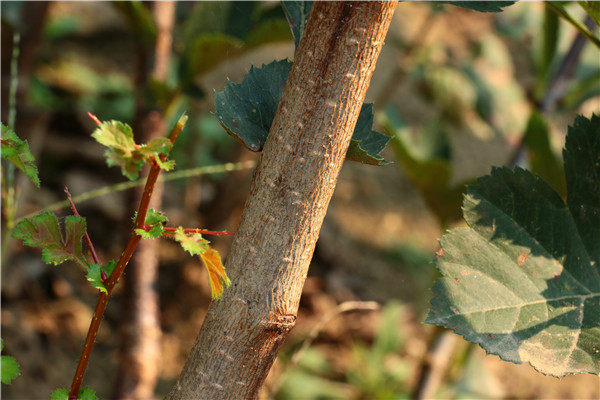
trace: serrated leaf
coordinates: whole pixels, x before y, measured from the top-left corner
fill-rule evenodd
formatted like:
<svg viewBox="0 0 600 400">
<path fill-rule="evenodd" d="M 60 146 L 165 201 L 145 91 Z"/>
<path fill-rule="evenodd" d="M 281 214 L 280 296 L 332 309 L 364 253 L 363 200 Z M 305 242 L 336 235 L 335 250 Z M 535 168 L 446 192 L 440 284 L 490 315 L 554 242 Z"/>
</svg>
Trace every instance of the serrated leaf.
<svg viewBox="0 0 600 400">
<path fill-rule="evenodd" d="M 359 162 L 364 164 L 377 165 L 384 165 L 389 163 L 380 155 L 383 150 L 391 138 L 372 129 L 374 116 L 373 115 L 373 105 L 370 103 L 365 103 L 362 107 L 359 115 L 351 141 L 346 155 L 346 159 Z"/>
<path fill-rule="evenodd" d="M 62 389 L 57 389 L 53 391 L 50 397 L 50 400 L 68 400 L 69 394 L 68 390 L 64 389 L 60 388 Z"/>
<path fill-rule="evenodd" d="M 516 3 L 516 1 L 497 1 L 493 0 L 491 1 L 441 1 L 438 3 L 444 3 L 475 11 L 484 12 L 499 12 L 503 11 L 503 8 L 512 5 Z"/>
<path fill-rule="evenodd" d="M 78 400 L 98 400 L 97 396 L 96 396 L 94 391 L 88 387 L 84 387 L 79 390 L 78 397 L 77 395 Z M 69 400 L 69 391 L 66 389 L 55 389 L 52 393 L 49 400 Z"/>
<path fill-rule="evenodd" d="M 222 92 L 215 92 L 215 113 L 219 121 L 226 131 L 240 141 L 244 146 L 253 151 L 261 151 L 267 138 L 270 129 L 290 71 L 292 63 L 286 60 L 272 62 L 259 68 L 252 67 L 241 84 L 228 82 Z M 371 104 L 364 104 L 359 115 L 348 152 L 346 157 L 351 160 L 374 165 L 381 165 L 387 162 L 379 155 L 390 138 L 382 134 L 372 130 L 373 117 Z"/>
<path fill-rule="evenodd" d="M 9 356 L 0 356 L 0 381 L 5 384 L 11 384 L 12 380 L 19 376 L 21 373 L 19 365 L 13 357 Z M 0 350 L 3 350 L 3 341 L 4 340 L 0 339 Z"/>
<path fill-rule="evenodd" d="M 202 258 L 209 275 L 209 281 L 211 289 L 211 295 L 213 299 L 219 299 L 223 291 L 224 287 L 229 285 L 230 281 L 227 276 L 223 265 L 219 253 L 209 246 L 209 241 L 202 238 L 202 235 L 196 233 L 190 234 L 186 234 L 181 226 L 175 232 L 175 238 L 186 251 L 193 255 L 198 255 Z"/>
<path fill-rule="evenodd" d="M 570 128 L 563 154 L 568 192 L 566 205 L 556 192 L 540 178 L 522 169 L 493 168 L 491 175 L 480 178 L 477 185 L 469 187 L 463 206 L 464 216 L 469 228 L 455 228 L 442 238 L 437 265 L 444 276 L 435 283 L 431 309 L 426 322 L 449 327 L 469 341 L 480 344 L 487 352 L 516 363 L 528 362 L 542 373 L 559 377 L 573 373 L 600 373 L 600 239 L 600 117 L 595 115 L 590 119 L 579 116 Z"/>
<path fill-rule="evenodd" d="M 174 239 L 179 242 L 183 249 L 187 251 L 192 255 L 200 255 L 204 253 L 209 247 L 209 241 L 203 238 L 201 234 L 196 233 L 190 234 L 185 233 L 182 227 L 179 227 L 175 232 Z"/>
<path fill-rule="evenodd" d="M 167 222 L 167 217 L 162 214 L 162 212 L 153 209 L 149 209 L 146 215 L 144 224 L 147 226 L 151 226 L 152 228 L 148 230 L 142 229 L 135 229 L 135 232 L 141 236 L 146 239 L 152 239 L 157 238 L 161 236 L 164 230 L 163 224 Z M 134 219 L 138 217 L 136 212 L 136 216 Z"/>
<path fill-rule="evenodd" d="M 312 7 L 312 1 L 282 1 L 282 5 L 286 18 L 287 19 L 294 38 L 295 46 L 297 48 L 306 27 L 306 23 Z"/>
<path fill-rule="evenodd" d="M 98 400 L 98 397 L 96 396 L 95 391 L 88 387 L 81 388 L 78 394 L 78 400 Z"/>
<path fill-rule="evenodd" d="M 35 247 L 41 248 L 42 252 L 42 260 L 47 263 L 57 265 L 68 260 L 74 261 L 87 268 L 87 263 L 82 251 L 82 244 L 81 240 L 86 230 L 86 223 L 85 218 L 78 216 L 69 216 L 65 218 L 64 235 L 61 233 L 56 216 L 50 212 L 46 212 L 29 219 L 27 218 L 18 223 L 14 230 L 12 235 L 14 238 L 21 239 L 25 245 Z"/>
<path fill-rule="evenodd" d="M 134 140 L 132 130 L 130 126 L 124 123 L 112 120 L 107 122 L 102 122 L 92 135 L 95 140 L 108 148 L 105 152 L 105 156 L 108 166 L 121 166 L 122 174 L 131 180 L 136 179 L 145 161 L 154 161 L 163 169 L 171 170 L 174 166 L 174 161 L 164 161 L 160 160 L 160 155 L 167 155 L 171 149 L 172 145 L 171 141 L 166 138 L 156 138 L 143 145 L 137 145 Z"/>
<path fill-rule="evenodd" d="M 211 289 L 211 295 L 213 299 L 218 300 L 221 296 L 225 286 L 229 286 L 231 282 L 227 276 L 219 253 L 211 247 L 209 247 L 200 255 L 207 269 L 209 276 L 209 281 Z"/>
<path fill-rule="evenodd" d="M 97 264 L 93 264 L 89 266 L 88 271 L 85 278 L 89 281 L 91 286 L 98 289 L 103 292 L 107 293 L 106 287 L 102 281 L 102 271 L 103 269 L 107 277 L 111 275 L 117 265 L 117 261 L 110 261 L 105 265 Z"/>
<path fill-rule="evenodd" d="M 3 124 L 1 124 L 1 156 L 14 164 L 18 168 L 26 174 L 30 180 L 34 183 L 36 187 L 40 188 L 40 182 L 38 174 L 38 170 L 34 163 L 34 158 L 31 153 L 27 142 L 19 138 L 16 133 Z"/>
</svg>

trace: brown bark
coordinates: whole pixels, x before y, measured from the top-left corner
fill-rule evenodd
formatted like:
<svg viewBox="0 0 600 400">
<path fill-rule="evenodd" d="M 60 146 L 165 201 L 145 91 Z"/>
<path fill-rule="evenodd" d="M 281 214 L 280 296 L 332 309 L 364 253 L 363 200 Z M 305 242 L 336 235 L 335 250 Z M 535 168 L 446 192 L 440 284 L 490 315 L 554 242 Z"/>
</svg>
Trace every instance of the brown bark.
<svg viewBox="0 0 600 400">
<path fill-rule="evenodd" d="M 160 341 L 161 333 L 159 317 L 158 295 L 155 288 L 158 273 L 159 261 L 157 256 L 159 240 L 142 240 L 139 245 L 137 253 L 129 266 L 125 282 L 125 299 L 124 316 L 122 326 L 122 341 L 119 357 L 119 365 L 115 390 L 115 397 L 121 399 L 152 399 L 160 370 Z M 175 2 L 161 1 L 154 4 L 153 14 L 158 30 L 154 53 L 153 79 L 165 82 L 171 56 L 172 34 L 174 20 Z M 150 112 L 143 119 L 141 126 L 143 141 L 146 142 L 154 138 L 164 136 L 166 131 L 165 119 L 159 112 Z M 157 181 L 149 208 L 160 209 L 162 202 L 163 183 Z M 142 195 L 140 189 L 137 194 L 137 203 Z M 146 85 L 146 79 L 142 79 L 142 85 Z"/>
<path fill-rule="evenodd" d="M 232 283 L 220 300 L 212 303 L 180 378 L 166 399 L 238 399 L 255 398 L 271 367 L 282 343 L 295 323 L 301 293 L 320 228 L 335 186 L 365 94 L 397 2 L 314 2 L 305 34 L 301 42 L 269 135 L 256 171 L 240 225 L 229 253 L 226 264 Z"/>
</svg>

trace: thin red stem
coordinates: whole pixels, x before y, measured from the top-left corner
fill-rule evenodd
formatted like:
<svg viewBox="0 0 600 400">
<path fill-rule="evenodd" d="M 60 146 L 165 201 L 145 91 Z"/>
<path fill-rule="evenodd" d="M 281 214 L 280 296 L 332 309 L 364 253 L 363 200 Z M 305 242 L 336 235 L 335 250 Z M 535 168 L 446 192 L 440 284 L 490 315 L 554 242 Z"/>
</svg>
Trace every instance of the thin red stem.
<svg viewBox="0 0 600 400">
<path fill-rule="evenodd" d="M 84 345 L 69 393 L 69 400 L 76 400 L 78 395 L 85 372 L 101 321 L 107 305 L 108 299 L 114 288 L 125 269 L 142 237 L 133 230 L 126 246 L 114 269 L 105 284 L 107 292 L 100 292 L 94 313 L 86 338 Z M 137 218 L 135 222 L 135 228 L 143 228 L 145 219 L 154 187 L 161 170 L 158 166 L 153 164 L 148 175 L 142 196 L 137 212 Z M 187 121 L 187 116 L 183 115 L 178 121 L 168 137 L 173 144 Z M 163 162 L 168 156 L 164 154 L 160 156 Z M 94 115 L 90 115 L 94 120 Z"/>
<path fill-rule="evenodd" d="M 183 228 L 184 233 L 197 233 L 207 235 L 234 235 L 234 232 L 224 231 L 216 231 L 208 230 L 197 228 Z M 177 227 L 163 227 L 163 234 L 170 235 L 175 233 L 179 228 Z M 145 225 L 143 227 L 144 230 L 149 231 L 151 228 L 151 226 Z"/>
<path fill-rule="evenodd" d="M 93 244 L 86 228 L 84 234 L 84 238 L 89 249 L 93 259 L 96 264 L 101 264 L 96 252 Z M 64 190 L 66 194 L 72 210 L 75 216 L 80 216 L 73 201 L 70 193 L 67 186 L 64 184 Z"/>
</svg>

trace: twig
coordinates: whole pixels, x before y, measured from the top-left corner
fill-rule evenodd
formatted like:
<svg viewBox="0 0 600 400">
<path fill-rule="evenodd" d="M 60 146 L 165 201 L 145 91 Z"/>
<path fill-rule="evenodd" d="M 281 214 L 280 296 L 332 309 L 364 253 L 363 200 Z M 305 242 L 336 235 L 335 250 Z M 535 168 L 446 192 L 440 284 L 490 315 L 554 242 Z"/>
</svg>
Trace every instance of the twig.
<svg viewBox="0 0 600 400">
<path fill-rule="evenodd" d="M 137 246 L 141 240 L 141 236 L 136 233 L 134 228 L 131 234 L 127 244 L 113 271 L 105 283 L 106 293 L 100 291 L 97 303 L 75 374 L 73 380 L 69 394 L 69 400 L 76 400 L 78 395 L 88 362 L 109 297 L 119 279 L 123 273 Z M 158 166 L 152 166 L 148 175 L 140 203 L 137 212 L 137 217 L 135 223 L 135 228 L 142 228 L 145 220 L 153 190 L 161 170 Z M 169 140 L 174 143 L 185 124 L 187 120 L 187 116 L 183 115 L 176 124 L 169 136 Z M 166 160 L 167 155 L 163 154 L 161 157 L 162 162 Z"/>
<path fill-rule="evenodd" d="M 234 235 L 234 233 L 233 232 L 225 231 L 215 231 L 207 230 L 196 228 L 183 228 L 184 233 L 196 233 L 208 235 Z M 164 232 L 167 234 L 173 234 L 180 228 L 174 227 L 164 227 Z"/>
<path fill-rule="evenodd" d="M 450 331 L 443 331 L 439 337 L 437 338 L 433 347 L 428 353 L 414 394 L 412 398 L 417 400 L 432 399 L 437 391 L 446 371 L 454 350 L 458 337 Z"/>
<path fill-rule="evenodd" d="M 286 372 L 288 372 L 294 368 L 302 358 L 308 349 L 319 335 L 325 326 L 329 323 L 336 317 L 346 312 L 361 311 L 375 311 L 379 310 L 381 306 L 377 302 L 371 301 L 348 301 L 338 305 L 335 310 L 321 318 L 317 324 L 313 328 L 301 346 L 294 354 L 286 366 Z M 279 377 L 281 378 L 272 386 L 270 390 L 272 394 L 276 394 L 279 390 L 283 381 L 283 377 Z"/>
<path fill-rule="evenodd" d="M 192 177 L 219 173 L 235 171 L 253 168 L 255 164 L 254 160 L 245 162 L 220 164 L 193 168 L 167 173 L 160 175 L 157 181 L 170 181 L 180 179 L 184 179 Z M 79 204 L 86 201 L 112 193 L 126 190 L 145 185 L 146 179 L 144 178 L 133 181 L 127 181 L 89 191 L 73 197 L 73 200 Z M 56 211 L 69 206 L 69 202 L 67 200 L 57 202 L 32 213 L 23 216 L 16 219 L 15 224 L 26 218 L 30 218 L 42 212 L 51 211 Z"/>
</svg>

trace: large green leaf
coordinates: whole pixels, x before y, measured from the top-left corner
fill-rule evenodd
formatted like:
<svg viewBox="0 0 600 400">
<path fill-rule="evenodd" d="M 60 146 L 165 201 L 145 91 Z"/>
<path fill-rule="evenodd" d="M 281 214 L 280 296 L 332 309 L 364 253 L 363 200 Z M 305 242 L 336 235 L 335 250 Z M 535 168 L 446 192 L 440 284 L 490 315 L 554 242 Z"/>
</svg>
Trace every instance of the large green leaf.
<svg viewBox="0 0 600 400">
<path fill-rule="evenodd" d="M 253 67 L 240 84 L 228 82 L 223 90 L 215 93 L 215 108 L 217 118 L 226 131 L 252 151 L 261 151 L 266 140 L 287 80 L 292 64 L 287 60 L 273 62 L 258 68 Z M 374 165 L 386 164 L 380 154 L 390 138 L 387 136 L 372 130 L 373 117 L 371 104 L 366 104 L 362 106 L 347 155 L 348 159 Z"/>
<path fill-rule="evenodd" d="M 516 1 L 495 1 L 440 1 L 440 3 L 450 4 L 456 6 L 475 11 L 484 12 L 501 12 L 505 6 L 506 7 L 515 4 Z"/>
<path fill-rule="evenodd" d="M 3 124 L 1 124 L 1 156 L 11 162 L 26 174 L 31 181 L 39 188 L 40 186 L 40 181 L 38 175 L 38 170 L 34 163 L 34 158 L 30 151 L 28 143 L 17 136 L 15 132 Z"/>
<path fill-rule="evenodd" d="M 478 343 L 489 353 L 496 354 L 505 360 L 517 363 L 528 362 L 541 372 L 560 377 L 570 373 L 600 373 L 600 117 L 594 115 L 590 120 L 580 116 L 570 128 L 563 154 L 568 192 L 567 203 L 543 180 L 522 169 L 495 168 L 490 175 L 480 178 L 478 184 L 469 188 L 463 204 L 464 217 L 470 228 L 455 228 L 442 238 L 438 266 L 443 275 L 434 286 L 433 305 L 426 322 L 446 326 L 473 342 Z"/>
</svg>

